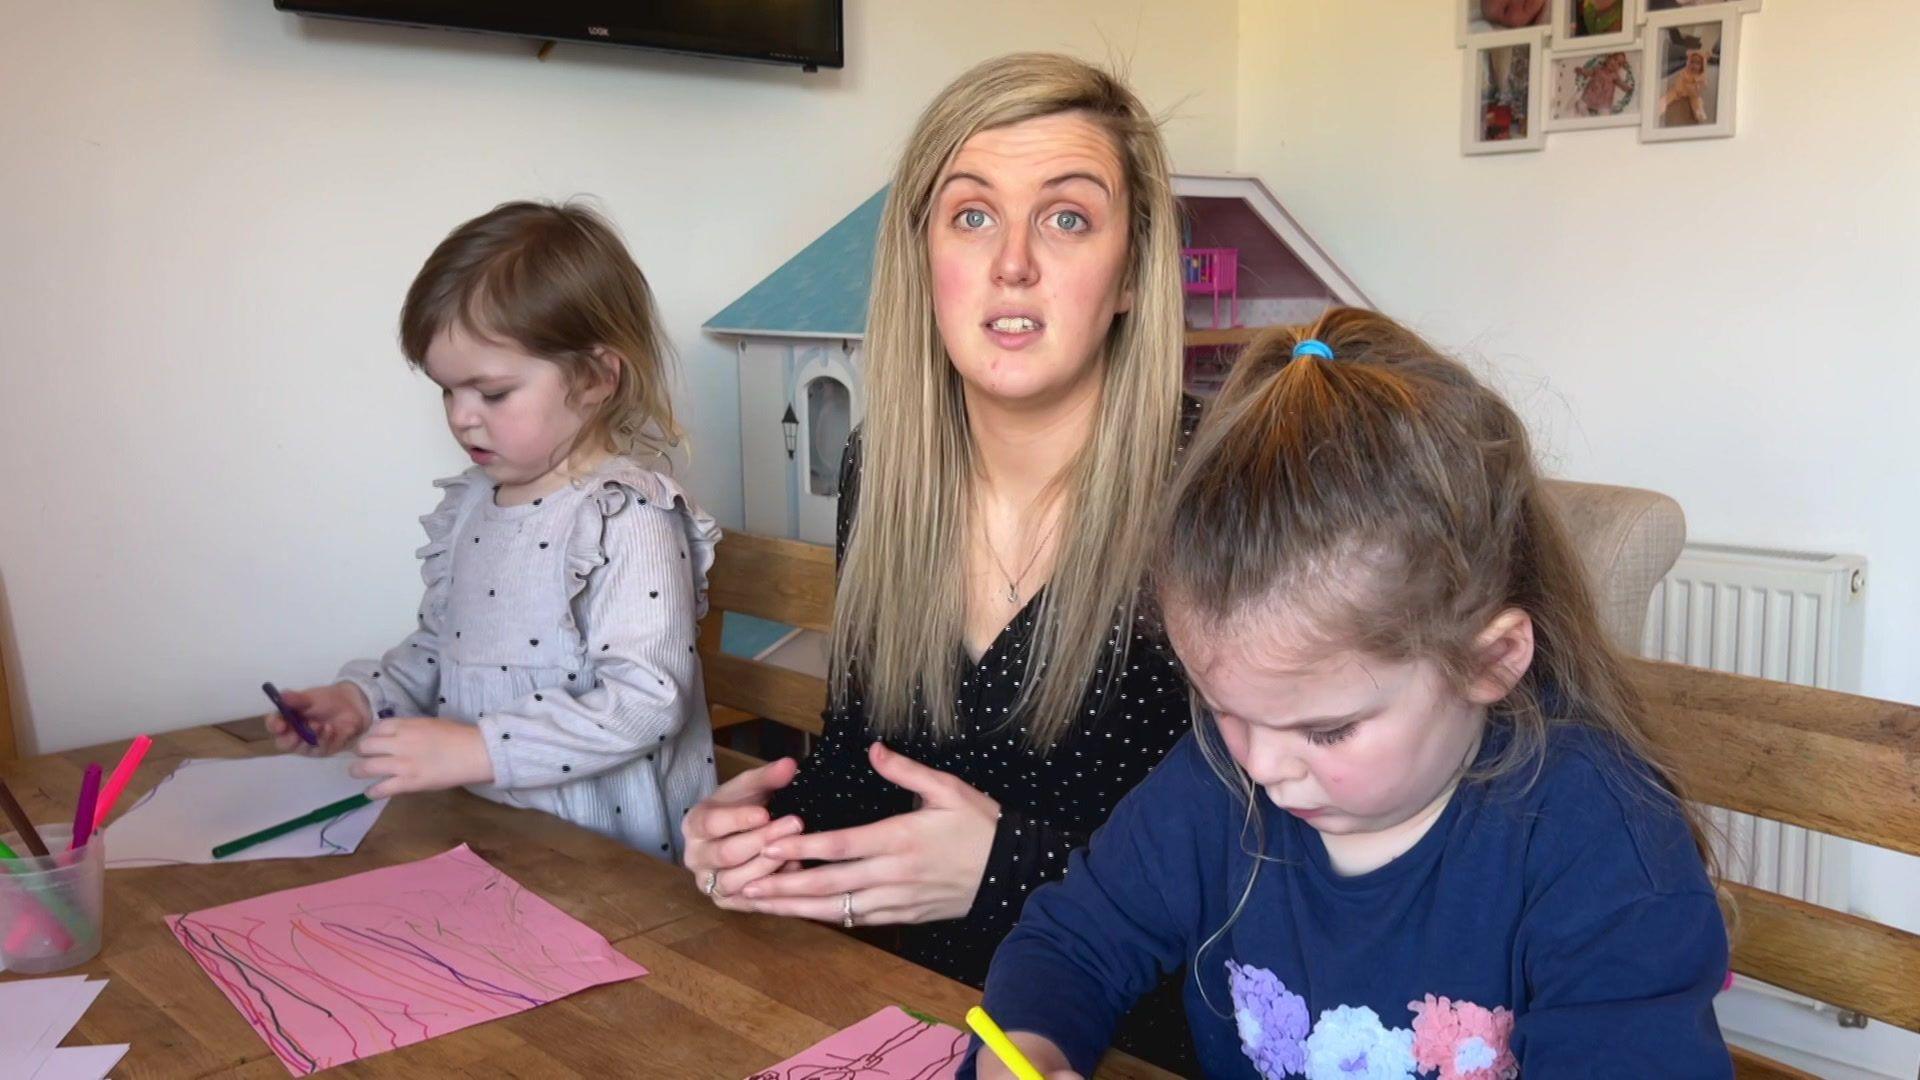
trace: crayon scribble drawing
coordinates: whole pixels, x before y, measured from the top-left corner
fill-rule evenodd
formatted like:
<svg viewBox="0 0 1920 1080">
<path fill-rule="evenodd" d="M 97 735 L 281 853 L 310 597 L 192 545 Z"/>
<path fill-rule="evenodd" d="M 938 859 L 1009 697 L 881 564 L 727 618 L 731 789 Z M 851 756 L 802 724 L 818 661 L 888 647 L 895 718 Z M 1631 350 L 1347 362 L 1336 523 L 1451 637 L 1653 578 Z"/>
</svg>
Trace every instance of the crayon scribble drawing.
<svg viewBox="0 0 1920 1080">
<path fill-rule="evenodd" d="M 293 1075 L 299 1076 L 529 1009 L 593 986 L 646 975 L 646 970 L 615 950 L 606 939 L 502 874 L 463 845 L 438 856 L 167 918 L 174 934 Z"/>
<path fill-rule="evenodd" d="M 952 1027 L 918 1019 L 897 1007 L 889 1007 L 785 1061 L 753 1075 L 746 1080 L 952 1080 L 967 1049 L 970 1036 Z"/>
<path fill-rule="evenodd" d="M 216 860 L 211 848 L 292 819 L 365 790 L 367 782 L 350 776 L 353 755 L 313 758 L 288 754 L 249 758 L 185 760 L 112 823 L 106 855 L 109 869 L 149 866 L 352 854 L 382 815 L 385 799 Z"/>
</svg>

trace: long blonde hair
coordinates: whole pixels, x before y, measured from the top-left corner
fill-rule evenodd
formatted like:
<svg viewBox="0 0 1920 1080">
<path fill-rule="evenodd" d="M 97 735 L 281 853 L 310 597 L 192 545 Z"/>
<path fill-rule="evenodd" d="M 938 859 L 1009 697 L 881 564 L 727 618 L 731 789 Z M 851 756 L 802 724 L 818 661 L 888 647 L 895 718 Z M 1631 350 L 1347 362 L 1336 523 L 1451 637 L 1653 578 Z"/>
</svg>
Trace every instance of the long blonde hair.
<svg viewBox="0 0 1920 1080">
<path fill-rule="evenodd" d="M 430 254 L 409 288 L 399 321 L 402 350 L 411 365 L 423 369 L 429 346 L 438 335 L 456 325 L 480 338 L 507 341 L 562 368 L 572 393 L 588 385 L 602 369 L 603 355 L 617 357 L 615 389 L 593 412 L 563 457 L 597 442 L 608 452 L 664 454 L 683 439 L 671 402 L 672 353 L 648 283 L 609 221 L 585 204 L 517 201 L 503 204 L 456 227 Z"/>
<path fill-rule="evenodd" d="M 866 343 L 867 408 L 863 428 L 859 503 L 842 566 L 833 636 L 835 701 L 845 702 L 851 676 L 857 675 L 870 723 L 881 735 L 949 737 L 957 731 L 953 702 L 966 611 L 965 573 L 973 451 L 961 387 L 936 326 L 926 239 L 935 184 L 964 143 L 976 133 L 1067 112 L 1083 115 L 1109 134 L 1123 166 L 1130 223 L 1126 286 L 1133 291 L 1132 311 L 1116 317 L 1105 342 L 1102 398 L 1089 440 L 1065 468 L 1055 567 L 1040 604 L 1019 704 L 1008 720 L 1024 725 L 1029 745 L 1048 748 L 1070 729 L 1089 685 L 1120 670 L 1151 538 L 1147 507 L 1163 496 L 1174 458 L 1179 425 L 1183 320 L 1177 266 L 1179 239 L 1166 152 L 1156 123 L 1136 96 L 1114 75 L 1069 56 L 1031 52 L 984 62 L 956 79 L 922 114 L 895 172 L 877 236 Z M 917 720 L 917 703 L 926 709 L 926 731 Z"/>
</svg>

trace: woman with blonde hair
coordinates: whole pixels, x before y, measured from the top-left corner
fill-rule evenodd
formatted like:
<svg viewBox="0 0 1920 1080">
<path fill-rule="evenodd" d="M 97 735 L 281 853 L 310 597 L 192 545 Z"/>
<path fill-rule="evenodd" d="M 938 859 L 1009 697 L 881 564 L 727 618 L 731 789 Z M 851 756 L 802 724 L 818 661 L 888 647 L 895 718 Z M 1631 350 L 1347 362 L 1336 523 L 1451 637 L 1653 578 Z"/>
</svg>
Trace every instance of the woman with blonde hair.
<svg viewBox="0 0 1920 1080">
<path fill-rule="evenodd" d="M 864 926 L 901 925 L 896 950 L 913 961 L 977 985 L 1031 890 L 1063 873 L 1067 859 L 1191 725 L 1186 686 L 1140 597 L 1153 516 L 1195 412 L 1181 395 L 1182 304 L 1177 267 L 1179 239 L 1165 148 L 1154 120 L 1120 79 L 1072 57 L 1022 53 L 981 63 L 945 89 L 922 115 L 894 175 L 877 242 L 866 348 L 868 408 L 843 460 L 832 690 L 823 739 L 803 765 L 784 759 L 736 777 L 688 814 L 686 866 L 719 906 Z"/>
</svg>

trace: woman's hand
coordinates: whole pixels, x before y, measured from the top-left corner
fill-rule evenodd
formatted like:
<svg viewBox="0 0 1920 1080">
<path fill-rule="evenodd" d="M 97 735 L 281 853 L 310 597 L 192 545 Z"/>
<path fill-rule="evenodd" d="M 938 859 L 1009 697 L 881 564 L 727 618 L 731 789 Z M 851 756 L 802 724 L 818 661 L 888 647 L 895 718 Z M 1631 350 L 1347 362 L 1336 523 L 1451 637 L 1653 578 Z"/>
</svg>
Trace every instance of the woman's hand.
<svg viewBox="0 0 1920 1080">
<path fill-rule="evenodd" d="M 318 741 L 316 746 L 308 746 L 276 710 L 265 715 L 266 726 L 280 752 L 295 752 L 310 756 L 326 756 L 337 752 L 368 729 L 373 720 L 370 706 L 363 692 L 353 683 L 345 681 L 298 691 L 282 691 L 282 698 L 290 709 L 295 710 L 314 732 Z"/>
<path fill-rule="evenodd" d="M 790 784 L 798 768 L 792 758 L 784 758 L 740 774 L 719 787 L 687 813 L 682 825 L 685 842 L 684 864 L 694 875 L 697 884 L 719 907 L 735 910 L 750 909 L 738 896 L 743 887 L 783 868 L 786 860 L 763 857 L 765 844 L 801 832 L 802 822 L 792 815 L 773 822 L 765 806 L 773 792 Z"/>
<path fill-rule="evenodd" d="M 1080 1074 L 1074 1071 L 1060 1049 L 1048 1039 L 1034 1033 L 1017 1031 L 1008 1033 L 1008 1038 L 1038 1071 L 1049 1080 L 1081 1080 Z M 991 1050 L 983 1047 L 976 1057 L 976 1074 L 979 1080 L 997 1080 L 1015 1075 Z"/>
<path fill-rule="evenodd" d="M 920 796 L 918 809 L 859 827 L 775 840 L 761 854 L 767 861 L 825 861 L 828 865 L 760 877 L 744 888 L 747 910 L 844 924 L 850 907 L 853 921 L 861 925 L 925 922 L 963 917 L 970 910 L 980 885 L 997 827 L 1000 808 L 996 801 L 951 775 L 920 764 L 875 742 L 868 751 L 873 768 L 885 779 Z"/>
<path fill-rule="evenodd" d="M 375 723 L 355 748 L 361 759 L 349 767 L 350 776 L 380 781 L 367 790 L 368 798 L 379 799 L 398 794 L 438 790 L 470 784 L 493 782 L 494 770 L 478 727 L 433 717 L 384 718 Z"/>
</svg>

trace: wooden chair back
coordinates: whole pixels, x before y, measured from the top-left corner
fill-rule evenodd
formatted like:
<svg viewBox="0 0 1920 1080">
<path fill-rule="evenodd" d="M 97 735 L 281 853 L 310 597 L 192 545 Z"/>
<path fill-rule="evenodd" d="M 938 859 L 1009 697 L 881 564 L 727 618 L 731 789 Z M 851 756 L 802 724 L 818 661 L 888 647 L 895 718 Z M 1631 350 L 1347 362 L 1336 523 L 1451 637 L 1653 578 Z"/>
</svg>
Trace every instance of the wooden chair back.
<svg viewBox="0 0 1920 1080">
<path fill-rule="evenodd" d="M 830 633 L 836 583 L 834 554 L 830 547 L 739 532 L 728 532 L 718 545 L 715 564 L 709 574 L 709 613 L 702 622 L 699 643 L 706 692 L 716 731 L 755 719 L 765 719 L 811 735 L 821 734 L 827 687 L 824 679 L 768 663 L 725 653 L 720 649 L 724 619 L 731 613 L 757 617 L 808 630 Z M 722 781 L 763 762 L 751 755 L 716 746 L 715 765 Z"/>
<path fill-rule="evenodd" d="M 1652 737 L 1677 765 L 1693 799 L 1717 806 L 1920 856 L 1920 707 L 1667 663 L 1632 661 L 1635 677 L 1650 706 Z M 1920 935 L 1733 882 L 1726 883 L 1737 904 L 1732 968 L 1745 975 L 1911 1031 L 1920 1031 Z M 1744 1051 L 1736 1056 L 1737 1075 L 1745 1080 L 1807 1075 Z"/>
</svg>

